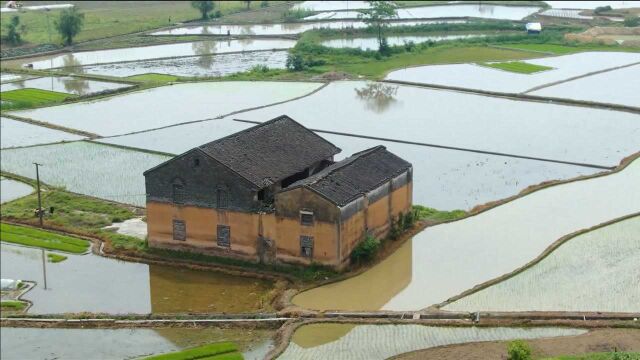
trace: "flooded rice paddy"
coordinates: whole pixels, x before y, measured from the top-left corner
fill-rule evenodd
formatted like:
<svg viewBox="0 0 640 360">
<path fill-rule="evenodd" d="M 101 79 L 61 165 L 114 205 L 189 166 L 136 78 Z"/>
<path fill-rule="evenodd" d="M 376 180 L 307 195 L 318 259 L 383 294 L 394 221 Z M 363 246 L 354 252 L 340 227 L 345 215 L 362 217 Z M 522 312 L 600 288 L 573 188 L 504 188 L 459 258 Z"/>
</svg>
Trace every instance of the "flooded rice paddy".
<svg viewBox="0 0 640 360">
<path fill-rule="evenodd" d="M 458 300 L 444 307 L 445 310 L 458 311 L 583 311 L 640 312 L 640 268 L 637 263 L 640 258 L 640 215 L 578 236 L 568 241 L 536 265 L 509 279 Z"/>
<path fill-rule="evenodd" d="M 414 172 L 414 202 L 444 210 L 460 209 L 468 209 L 476 205 L 514 195 L 527 186 L 553 179 L 565 179 L 581 175 L 591 174 L 600 170 L 590 168 L 560 164 L 447 150 L 392 142 L 330 134 L 319 132 L 318 134 L 343 150 L 335 159 L 340 159 L 373 146 L 382 145 L 413 164 Z M 101 142 L 178 154 L 203 144 L 242 130 L 254 125 L 225 118 L 226 119 L 215 120 L 183 125 L 141 133 L 97 140 Z"/>
<path fill-rule="evenodd" d="M 450 35 L 428 36 L 390 36 L 386 38 L 389 45 L 392 46 L 403 45 L 410 42 L 416 43 L 416 44 L 429 41 L 437 42 L 485 36 L 481 34 L 464 34 L 462 35 Z M 378 46 L 378 40 L 374 37 L 366 37 L 362 38 L 346 38 L 327 40 L 322 42 L 321 45 L 334 48 L 359 48 L 363 50 L 377 50 Z"/>
<path fill-rule="evenodd" d="M 640 1 L 544 1 L 548 4 L 553 8 L 578 9 L 594 9 L 597 7 L 606 6 L 610 6 L 615 9 L 622 8 L 640 7 Z"/>
<path fill-rule="evenodd" d="M 76 52 L 38 58 L 18 61 L 22 64 L 31 63 L 34 69 L 41 69 L 75 67 L 95 64 L 147 60 L 161 58 L 218 54 L 233 52 L 279 49 L 288 49 L 295 45 L 295 40 L 277 39 L 242 39 L 238 40 L 212 40 L 159 45 L 103 50 Z"/>
<path fill-rule="evenodd" d="M 109 90 L 113 90 L 132 86 L 131 85 L 118 83 L 83 79 L 67 76 L 61 77 L 43 77 L 34 79 L 15 81 L 8 83 L 2 85 L 2 91 L 8 91 L 28 88 L 32 88 L 78 95 L 87 95 Z"/>
<path fill-rule="evenodd" d="M 250 36 L 251 35 L 292 35 L 299 34 L 312 29 L 336 29 L 365 28 L 369 25 L 361 21 L 328 21 L 326 22 L 318 22 L 269 24 L 249 25 L 213 25 L 189 27 L 181 27 L 153 32 L 151 35 L 232 35 Z M 423 24 L 444 23 L 461 23 L 466 22 L 463 20 L 422 20 L 418 21 L 396 21 L 388 23 L 388 26 L 410 26 Z"/>
<path fill-rule="evenodd" d="M 145 206 L 146 197 L 143 172 L 169 159 L 169 156 L 129 150 L 101 144 L 80 141 L 80 142 L 12 149 L 5 149 L 0 152 L 0 170 L 29 178 L 35 178 L 34 161 L 44 165 L 40 170 L 40 180 L 49 185 L 63 187 L 68 191 L 133 205 Z"/>
<path fill-rule="evenodd" d="M 390 84 L 353 81 L 334 82 L 310 96 L 291 102 L 233 115 L 237 118 L 262 122 L 280 115 L 286 114 L 311 129 L 336 131 L 346 133 L 457 147 L 608 166 L 615 166 L 625 156 L 638 151 L 638 139 L 640 135 L 640 123 L 638 114 L 579 107 L 513 100 L 456 92 Z"/>
<path fill-rule="evenodd" d="M 35 189 L 29 185 L 22 182 L 10 179 L 4 177 L 0 177 L 0 203 L 5 203 L 22 197 L 31 194 Z"/>
<path fill-rule="evenodd" d="M 78 135 L 31 124 L 25 122 L 19 121 L 4 117 L 0 117 L 0 145 L 2 149 L 21 146 L 26 146 L 64 141 L 70 141 L 83 139 L 83 137 Z"/>
<path fill-rule="evenodd" d="M 410 244 L 412 269 L 398 272 L 401 276 L 396 282 L 405 286 L 380 308 L 379 300 L 389 295 L 371 296 L 375 300 L 370 303 L 364 298 L 356 305 L 351 294 L 354 287 L 361 288 L 363 293 L 377 293 L 378 283 L 368 280 L 368 273 L 389 262 L 378 265 L 358 276 L 339 282 L 307 291 L 293 298 L 293 302 L 303 307 L 314 309 L 353 309 L 355 305 L 361 310 L 418 310 L 440 303 L 477 285 L 513 271 L 541 254 L 545 249 L 562 236 L 614 219 L 640 211 L 640 160 L 636 160 L 620 172 L 605 176 L 549 187 L 477 215 L 458 221 L 427 228 L 415 236 Z"/>
<path fill-rule="evenodd" d="M 535 91 L 528 93 L 532 95 L 580 100 L 640 107 L 640 64 L 624 68 L 590 76 L 551 86 Z M 615 91 L 612 91 L 611 84 L 615 84 Z"/>
<path fill-rule="evenodd" d="M 251 52 L 230 54 L 210 55 L 169 59 L 96 65 L 74 68 L 70 70 L 77 73 L 125 77 L 147 73 L 157 73 L 188 77 L 220 77 L 250 70 L 256 66 L 265 66 L 271 69 L 282 69 L 286 68 L 287 51 L 263 51 L 259 52 Z"/>
<path fill-rule="evenodd" d="M 537 87 L 565 80 L 595 72 L 635 63 L 640 61 L 640 53 L 608 52 L 587 52 L 575 54 L 528 60 L 523 62 L 550 67 L 554 69 L 531 74 L 521 74 L 473 64 L 458 64 L 423 66 L 394 71 L 388 74 L 385 79 L 451 86 L 464 88 L 511 93 L 521 93 L 535 90 Z M 605 80 L 608 86 L 624 86 L 624 84 L 616 83 Z M 602 77 L 606 79 L 606 72 Z"/>
<path fill-rule="evenodd" d="M 540 15 L 554 17 L 566 18 L 575 19 L 593 19 L 593 16 L 580 15 L 583 10 L 579 9 L 549 9 L 540 13 Z"/>
<path fill-rule="evenodd" d="M 3 83 L 18 80 L 23 80 L 29 78 L 30 78 L 30 76 L 21 74 L 16 74 L 3 72 L 1 73 L 0 74 L 0 83 Z"/>
<path fill-rule="evenodd" d="M 1 263 L 3 277 L 37 282 L 36 286 L 21 297 L 34 303 L 28 312 L 37 314 L 52 313 L 87 312 L 119 314 L 132 313 L 176 313 L 183 312 L 202 313 L 227 312 L 234 313 L 251 312 L 261 307 L 261 299 L 272 285 L 266 281 L 218 273 L 192 270 L 175 267 L 126 262 L 107 258 L 91 254 L 81 255 L 64 254 L 69 258 L 61 263 L 47 263 L 47 290 L 43 285 L 41 250 L 2 243 L 1 251 Z"/>
<path fill-rule="evenodd" d="M 142 329 L 74 329 L 44 328 L 11 328 L 3 327 L 0 347 L 2 360 L 49 359 L 68 360 L 72 359 L 111 360 L 124 360 L 165 353 L 222 341 L 231 341 L 236 344 L 246 360 L 262 360 L 273 345 L 272 336 L 274 331 L 255 329 L 233 329 L 211 328 L 190 329 L 176 328 Z"/>
<path fill-rule="evenodd" d="M 294 359 L 298 360 L 315 359 L 385 359 L 407 352 L 441 346 L 474 342 L 519 339 L 529 339 L 580 335 L 588 332 L 582 329 L 541 327 L 523 328 L 490 327 L 486 328 L 472 327 L 440 327 L 417 325 L 375 325 L 329 324 L 313 324 L 302 326 L 296 330 L 289 345 L 285 351 L 278 359 Z"/>
<path fill-rule="evenodd" d="M 417 19 L 440 18 L 468 17 L 507 20 L 520 20 L 536 12 L 542 8 L 538 7 L 518 6 L 487 5 L 483 4 L 479 5 L 473 4 L 453 4 L 449 5 L 421 6 L 420 7 L 402 8 L 397 9 L 397 14 L 399 19 Z M 357 19 L 361 12 L 355 11 L 341 11 L 337 12 L 323 13 L 303 18 L 304 20 L 347 19 Z"/>
<path fill-rule="evenodd" d="M 270 104 L 287 100 L 307 94 L 321 86 L 321 83 L 237 82 L 204 82 L 166 86 L 98 100 L 23 111 L 15 111 L 15 115 L 105 136 L 122 134 L 166 126 L 184 122 L 213 118 L 236 111 Z"/>
<path fill-rule="evenodd" d="M 302 9 L 314 11 L 327 11 L 338 10 L 361 9 L 366 9 L 370 8 L 369 2 L 365 1 L 305 1 L 295 5 L 291 9 Z"/>
</svg>

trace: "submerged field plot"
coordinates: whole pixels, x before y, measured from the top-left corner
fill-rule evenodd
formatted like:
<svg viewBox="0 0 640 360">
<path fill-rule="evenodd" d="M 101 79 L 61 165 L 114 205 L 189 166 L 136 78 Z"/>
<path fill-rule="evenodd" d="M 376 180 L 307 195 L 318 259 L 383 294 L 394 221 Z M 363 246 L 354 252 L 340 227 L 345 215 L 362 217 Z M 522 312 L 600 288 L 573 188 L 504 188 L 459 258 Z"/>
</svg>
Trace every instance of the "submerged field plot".
<svg viewBox="0 0 640 360">
<path fill-rule="evenodd" d="M 0 144 L 3 149 L 7 148 L 65 141 L 71 141 L 83 139 L 84 137 L 79 135 L 35 125 L 20 121 L 4 117 L 0 117 Z"/>
<path fill-rule="evenodd" d="M 270 104 L 287 100 L 307 94 L 323 85 L 319 83 L 240 82 L 202 82 L 160 87 L 105 99 L 38 109 L 14 112 L 15 115 L 105 136 L 122 134 L 151 129 L 191 121 L 213 118 L 236 111 Z"/>
<path fill-rule="evenodd" d="M 640 288 L 637 283 L 640 278 L 640 268 L 637 263 L 640 258 L 640 215 L 578 236 L 565 243 L 536 265 L 511 278 L 447 305 L 442 309 L 454 311 L 599 311 L 622 312 L 640 312 Z"/>
<path fill-rule="evenodd" d="M 65 76 L 63 77 L 44 77 L 21 81 L 15 81 L 8 83 L 2 84 L 2 92 L 21 89 L 27 89 L 32 88 L 76 95 L 87 95 L 109 90 L 114 90 L 132 86 L 132 85 L 112 82 L 98 81 Z"/>
<path fill-rule="evenodd" d="M 386 39 L 390 46 L 394 46 L 403 45 L 407 43 L 412 42 L 416 44 L 429 41 L 437 42 L 486 36 L 483 34 L 461 34 L 459 35 L 446 35 L 424 36 L 388 36 Z M 350 37 L 348 38 L 343 38 L 327 40 L 321 42 L 321 45 L 334 48 L 359 48 L 363 50 L 378 50 L 378 40 L 374 37 L 366 37 L 356 38 Z"/>
<path fill-rule="evenodd" d="M 34 191 L 34 188 L 27 184 L 14 180 L 3 177 L 0 177 L 0 203 L 9 202 L 24 196 L 28 195 Z"/>
<path fill-rule="evenodd" d="M 12 149 L 4 149 L 0 154 L 2 172 L 3 171 L 30 178 L 35 178 L 34 161 L 44 165 L 40 172 L 40 180 L 49 185 L 63 187 L 69 191 L 114 201 L 141 206 L 145 205 L 145 193 L 143 172 L 148 169 L 167 160 L 169 156 L 129 150 L 116 147 L 82 141 L 64 144 L 49 145 Z"/>
<path fill-rule="evenodd" d="M 554 242 L 563 236 L 617 218 L 640 211 L 640 193 L 637 189 L 640 183 L 640 160 L 636 160 L 623 170 L 615 174 L 554 186 L 540 190 L 477 215 L 454 222 L 428 228 L 415 236 L 411 243 L 411 268 L 409 277 L 398 279 L 398 283 L 406 283 L 404 287 L 381 307 L 386 310 L 418 310 L 440 303 L 473 287 L 502 275 L 509 273 L 533 260 Z M 356 282 L 359 278 L 376 269 L 377 265 L 364 273 L 348 280 L 313 289 L 294 297 L 293 302 L 301 306 L 316 309 L 353 309 L 349 282 Z M 362 284 L 364 291 L 374 293 L 378 292 L 376 283 Z M 371 309 L 373 304 L 368 304 L 364 298 L 360 308 Z M 617 296 L 627 296 L 623 293 Z"/>
<path fill-rule="evenodd" d="M 346 324 L 310 324 L 297 329 L 284 353 L 277 359 L 295 359 L 299 360 L 314 359 L 386 359 L 390 357 L 411 351 L 441 346 L 474 342 L 519 339 L 530 339 L 563 336 L 573 336 L 583 334 L 587 330 L 567 328 L 520 328 L 438 327 L 418 325 L 368 325 Z"/>
</svg>

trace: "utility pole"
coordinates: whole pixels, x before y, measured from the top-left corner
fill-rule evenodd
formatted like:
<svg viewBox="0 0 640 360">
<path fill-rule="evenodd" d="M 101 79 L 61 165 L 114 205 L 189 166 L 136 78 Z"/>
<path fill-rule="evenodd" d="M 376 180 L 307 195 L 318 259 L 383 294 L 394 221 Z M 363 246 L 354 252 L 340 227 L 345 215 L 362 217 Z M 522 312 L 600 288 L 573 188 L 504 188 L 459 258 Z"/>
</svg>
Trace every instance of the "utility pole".
<svg viewBox="0 0 640 360">
<path fill-rule="evenodd" d="M 44 282 L 44 290 L 47 290 L 47 284 L 46 265 L 46 261 L 45 250 L 43 249 L 41 249 L 42 257 L 43 274 Z"/>
<path fill-rule="evenodd" d="M 39 219 L 39 225 L 42 229 L 43 225 L 43 215 L 41 199 L 40 181 L 39 178 L 39 166 L 43 165 L 35 162 L 33 163 L 36 167 L 36 175 L 37 185 L 38 205 L 38 210 L 37 208 Z M 44 253 L 43 251 L 43 255 L 44 257 Z"/>
</svg>

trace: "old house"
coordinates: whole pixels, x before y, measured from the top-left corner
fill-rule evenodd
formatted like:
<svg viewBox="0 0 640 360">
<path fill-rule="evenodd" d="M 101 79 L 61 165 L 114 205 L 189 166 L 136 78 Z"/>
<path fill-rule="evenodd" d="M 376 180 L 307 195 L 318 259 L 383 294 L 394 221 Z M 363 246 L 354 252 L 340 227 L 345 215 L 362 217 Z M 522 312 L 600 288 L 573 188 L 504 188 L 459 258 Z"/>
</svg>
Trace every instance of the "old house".
<svg viewBox="0 0 640 360">
<path fill-rule="evenodd" d="M 382 237 L 388 232 L 392 219 L 410 210 L 412 202 L 412 166 L 380 146 L 365 150 L 339 162 L 332 161 L 340 149 L 287 116 L 283 116 L 190 150 L 145 172 L 149 246 L 154 247 L 199 251 L 220 256 L 234 257 L 252 261 L 309 264 L 313 262 L 340 268 L 347 265 L 351 250 L 368 235 Z"/>
</svg>

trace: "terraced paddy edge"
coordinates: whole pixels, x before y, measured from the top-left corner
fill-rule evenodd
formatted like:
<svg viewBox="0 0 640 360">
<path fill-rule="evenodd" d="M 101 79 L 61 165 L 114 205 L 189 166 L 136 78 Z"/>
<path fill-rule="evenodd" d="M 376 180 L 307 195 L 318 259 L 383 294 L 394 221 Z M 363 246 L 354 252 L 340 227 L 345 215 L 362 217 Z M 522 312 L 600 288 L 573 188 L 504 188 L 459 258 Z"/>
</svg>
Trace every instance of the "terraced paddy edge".
<svg viewBox="0 0 640 360">
<path fill-rule="evenodd" d="M 547 87 L 528 93 L 531 95 L 587 101 L 627 105 L 629 106 L 640 107 L 640 88 L 640 81 L 636 80 L 640 77 L 640 64 L 637 65 L 590 76 L 570 81 Z M 615 84 L 615 91 L 612 91 L 610 86 L 603 86 L 603 84 Z"/>
<path fill-rule="evenodd" d="M 531 339 L 564 336 L 574 336 L 586 333 L 586 330 L 567 328 L 504 328 L 452 327 L 438 327 L 419 325 L 367 325 L 345 324 L 312 324 L 299 327 L 292 337 L 287 348 L 277 359 L 385 359 L 393 356 L 411 351 L 447 345 L 473 342 L 518 339 Z"/>
<path fill-rule="evenodd" d="M 634 191 L 640 184 L 640 160 L 636 159 L 620 171 L 613 174 L 580 180 L 544 188 L 473 216 L 457 221 L 427 228 L 404 245 L 410 247 L 405 258 L 396 263 L 384 261 L 356 277 L 303 292 L 292 299 L 295 304 L 305 308 L 321 310 L 376 310 L 380 309 L 401 311 L 422 309 L 442 302 L 478 285 L 501 276 L 521 267 L 537 257 L 558 239 L 568 234 L 617 218 L 640 211 L 640 191 Z M 386 268 L 385 284 L 395 284 L 392 290 L 367 280 L 371 273 L 385 272 Z M 358 303 L 354 304 L 353 287 L 370 296 L 356 298 Z M 381 299 L 387 301 L 380 307 Z M 399 268 L 393 264 L 403 264 Z"/>
<path fill-rule="evenodd" d="M 503 281 L 457 300 L 444 306 L 443 310 L 456 311 L 588 311 L 611 312 L 640 312 L 640 289 L 637 285 L 640 277 L 640 268 L 636 262 L 640 257 L 640 215 L 576 236 L 567 241 L 538 263 L 518 274 Z"/>
<path fill-rule="evenodd" d="M 67 141 L 72 141 L 84 139 L 84 137 L 62 131 L 39 126 L 16 120 L 4 117 L 0 117 L 0 145 L 2 149 L 16 147 L 29 146 L 33 145 Z"/>
<path fill-rule="evenodd" d="M 34 281 L 39 284 L 21 297 L 33 304 L 28 313 L 36 314 L 93 313 L 126 314 L 209 313 L 247 313 L 257 311 L 267 305 L 263 300 L 272 288 L 272 283 L 268 281 L 216 272 L 185 269 L 163 265 L 151 265 L 120 261 L 91 254 L 81 255 L 67 254 L 67 260 L 47 266 L 47 291 L 42 286 L 42 269 L 41 250 L 3 243 L 0 250 L 2 273 L 4 277 Z"/>
<path fill-rule="evenodd" d="M 273 331 L 261 329 L 215 328 L 211 327 L 194 329 L 184 328 L 130 329 L 86 329 L 20 328 L 2 327 L 1 350 L 2 359 L 43 359 L 48 358 L 106 360 L 137 358 L 165 353 L 222 341 L 232 341 L 237 345 L 245 360 L 262 360 L 271 347 Z"/>
<path fill-rule="evenodd" d="M 34 161 L 44 165 L 40 170 L 40 180 L 49 185 L 62 187 L 71 192 L 138 206 L 145 206 L 146 195 L 143 175 L 144 171 L 169 159 L 168 156 L 146 152 L 136 151 L 95 143 L 82 141 L 70 143 L 38 146 L 25 148 L 5 149 L 0 153 L 0 170 L 29 178 L 35 178 Z"/>
<path fill-rule="evenodd" d="M 437 42 L 486 36 L 483 34 L 462 34 L 460 35 L 449 35 L 427 36 L 389 36 L 386 38 L 389 45 L 394 46 L 403 45 L 410 42 L 417 44 L 424 42 L 431 41 Z M 378 49 L 378 41 L 376 37 L 359 37 L 355 38 L 349 37 L 350 38 L 345 38 L 326 40 L 321 42 L 321 45 L 334 48 L 359 48 L 363 50 L 367 49 L 376 50 Z"/>
<path fill-rule="evenodd" d="M 0 203 L 6 203 L 30 194 L 34 191 L 34 188 L 29 185 L 19 181 L 8 179 L 4 177 L 0 179 Z"/>
<path fill-rule="evenodd" d="M 64 68 L 100 64 L 149 60 L 153 59 L 208 55 L 250 51 L 278 49 L 286 49 L 295 46 L 295 40 L 277 39 L 243 39 L 241 40 L 213 40 L 169 44 L 134 47 L 104 50 L 75 52 L 49 56 L 8 61 L 7 66 L 19 66 L 29 63 L 35 69 Z"/>
<path fill-rule="evenodd" d="M 39 78 L 21 81 L 16 81 L 2 85 L 2 92 L 20 89 L 31 88 L 77 95 L 87 95 L 105 91 L 120 89 L 132 86 L 127 84 L 81 79 L 83 78 L 65 77 L 43 77 Z"/>
<path fill-rule="evenodd" d="M 71 253 L 78 254 L 86 253 L 90 247 L 90 243 L 85 240 L 38 229 L 2 223 L 0 226 L 1 231 L 0 236 L 0 240 L 4 242 L 13 243 L 27 246 L 38 247 L 53 250 L 58 250 Z"/>
<path fill-rule="evenodd" d="M 597 109 L 513 100 L 452 91 L 428 89 L 420 87 L 361 81 L 341 81 L 332 83 L 310 96 L 283 104 L 237 114 L 232 118 L 262 122 L 285 113 L 310 129 L 414 142 L 430 145 L 446 146 L 598 165 L 615 166 L 624 156 L 638 151 L 636 138 L 640 135 L 640 123 L 636 114 Z M 610 126 L 615 121 L 616 126 Z"/>
<path fill-rule="evenodd" d="M 262 51 L 230 54 L 222 54 L 210 56 L 185 57 L 181 58 L 109 64 L 70 68 L 68 70 L 79 73 L 124 77 L 130 77 L 137 74 L 153 73 L 170 74 L 183 77 L 220 77 L 250 70 L 256 66 L 263 65 L 271 69 L 285 69 L 288 51 Z"/>
<path fill-rule="evenodd" d="M 600 71 L 637 63 L 640 59 L 640 53 L 616 52 L 585 52 L 581 53 L 528 60 L 523 60 L 525 63 L 553 68 L 554 69 L 534 74 L 522 74 L 500 71 L 494 69 L 468 64 L 435 65 L 415 67 L 390 72 L 385 79 L 456 87 L 506 93 L 522 93 L 541 86 L 581 76 Z"/>
<path fill-rule="evenodd" d="M 175 85 L 155 88 L 99 100 L 38 109 L 12 112 L 11 114 L 64 127 L 90 132 L 104 136 L 117 135 L 146 130 L 187 122 L 213 118 L 242 110 L 265 106 L 301 97 L 320 88 L 322 83 L 240 82 L 201 82 Z M 136 114 L 134 122 L 131 114 Z"/>
</svg>

